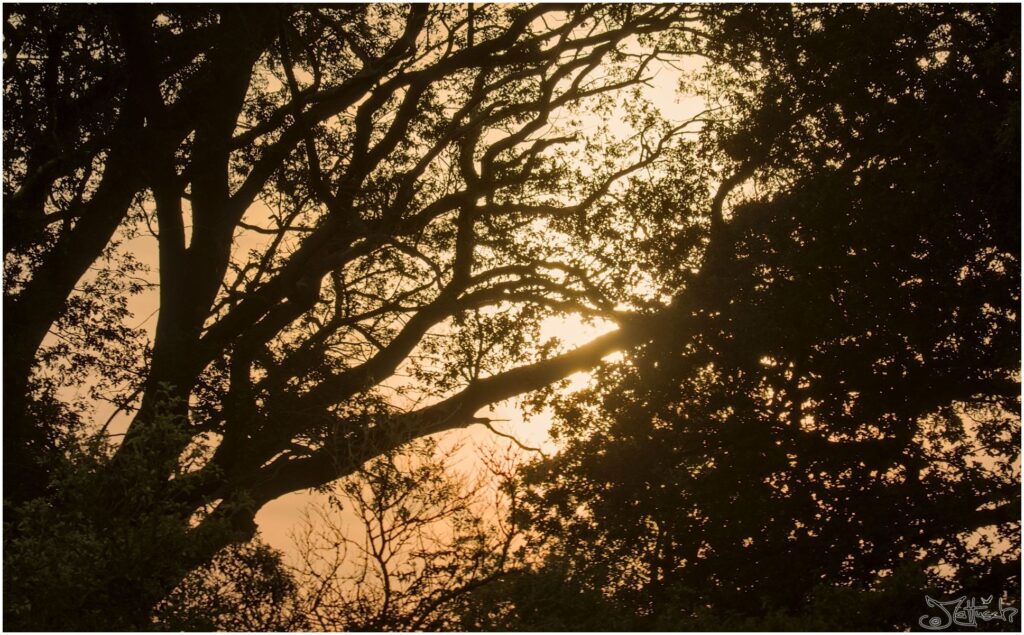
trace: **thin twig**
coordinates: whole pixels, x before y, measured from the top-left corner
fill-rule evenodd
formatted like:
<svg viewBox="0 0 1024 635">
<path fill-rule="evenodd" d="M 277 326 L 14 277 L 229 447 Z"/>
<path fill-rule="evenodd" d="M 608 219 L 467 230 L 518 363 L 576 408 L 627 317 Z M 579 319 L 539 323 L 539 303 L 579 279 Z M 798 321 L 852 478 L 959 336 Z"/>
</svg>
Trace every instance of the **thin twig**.
<svg viewBox="0 0 1024 635">
<path fill-rule="evenodd" d="M 521 442 L 514 436 L 510 434 L 504 433 L 494 428 L 490 423 L 497 421 L 510 421 L 507 419 L 493 419 L 478 417 L 472 419 L 472 423 L 478 423 L 483 425 L 496 435 L 510 440 L 520 448 L 526 451 L 539 453 L 545 459 L 549 457 L 539 448 L 527 446 Z"/>
</svg>

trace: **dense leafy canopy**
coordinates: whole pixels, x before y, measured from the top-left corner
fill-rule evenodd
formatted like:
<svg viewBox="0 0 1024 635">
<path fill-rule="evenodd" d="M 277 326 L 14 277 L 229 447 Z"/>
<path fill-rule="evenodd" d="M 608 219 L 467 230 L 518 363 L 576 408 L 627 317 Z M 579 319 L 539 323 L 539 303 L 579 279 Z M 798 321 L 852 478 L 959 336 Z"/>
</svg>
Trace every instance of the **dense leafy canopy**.
<svg viewBox="0 0 1024 635">
<path fill-rule="evenodd" d="M 12 628 L 288 627 L 295 582 L 263 547 L 237 547 L 253 535 L 255 511 L 276 497 L 366 471 L 406 483 L 385 459 L 411 440 L 478 422 L 489 405 L 533 390 L 556 407 L 561 452 L 530 471 L 529 537 L 518 572 L 492 576 L 435 623 L 470 628 L 864 627 L 912 626 L 923 591 L 1019 594 L 1020 296 L 1019 14 L 996 6 L 373 5 L 307 6 L 4 7 L 4 281 L 5 613 Z M 682 86 L 707 107 L 694 117 L 655 107 L 644 87 L 657 72 L 682 64 Z M 574 349 L 540 337 L 546 318 L 602 318 L 618 329 Z M 574 372 L 597 367 L 591 389 L 571 396 L 543 390 Z M 159 298 L 156 328 L 148 331 L 129 310 L 131 298 Z M 122 414 L 124 437 L 114 444 L 94 405 L 104 400 Z M 361 624 L 400 629 L 394 614 L 368 612 Z M 848 607 L 834 622 L 813 620 L 828 603 Z M 444 479 L 431 472 L 416 500 Z M 600 364 L 609 353 L 625 349 L 623 361 Z M 403 493 L 373 489 L 375 502 Z M 156 250 L 152 272 L 140 259 Z"/>
<path fill-rule="evenodd" d="M 677 328 L 622 363 L 604 368 L 593 391 L 561 400 L 559 429 L 567 447 L 558 457 L 535 466 L 533 519 L 551 560 L 533 575 L 552 587 L 542 599 L 524 592 L 525 608 L 511 609 L 504 628 L 554 628 L 576 622 L 598 630 L 611 622 L 628 629 L 865 629 L 918 628 L 924 593 L 1019 599 L 1020 462 L 1020 197 L 1018 24 L 988 10 L 846 6 L 804 10 L 745 8 L 721 15 L 719 41 L 734 43 L 730 54 L 764 67 L 759 95 L 738 108 L 743 123 L 728 137 L 729 151 L 740 161 L 764 152 L 766 130 L 782 135 L 761 164 L 766 192 L 749 191 L 733 208 L 712 260 L 678 297 L 686 314 Z M 552 588 L 571 590 L 552 600 Z M 649 191 L 677 192 L 654 184 Z"/>
</svg>

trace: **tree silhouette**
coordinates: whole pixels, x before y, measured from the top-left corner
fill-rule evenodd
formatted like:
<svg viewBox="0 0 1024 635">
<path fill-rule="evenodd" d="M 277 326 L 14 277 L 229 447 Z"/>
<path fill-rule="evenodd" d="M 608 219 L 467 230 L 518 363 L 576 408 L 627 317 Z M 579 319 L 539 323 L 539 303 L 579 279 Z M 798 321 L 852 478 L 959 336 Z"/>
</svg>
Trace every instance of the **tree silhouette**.
<svg viewBox="0 0 1024 635">
<path fill-rule="evenodd" d="M 261 542 L 256 538 L 252 542 L 228 547 L 217 554 L 210 564 L 190 573 L 167 597 L 158 604 L 154 612 L 155 630 L 174 631 L 243 631 L 247 632 L 308 630 L 308 625 L 302 612 L 298 610 L 298 585 L 292 573 L 282 563 L 281 554 Z"/>
<path fill-rule="evenodd" d="M 957 535 L 994 526 L 1013 542 L 1019 478 L 1019 16 L 999 7 L 466 6 L 396 5 L 100 8 L 14 5 L 5 7 L 4 300 L 5 561 L 5 590 L 18 592 L 8 614 L 37 627 L 144 628 L 153 608 L 192 569 L 253 535 L 255 511 L 281 494 L 324 486 L 419 437 L 482 421 L 481 409 L 598 365 L 610 352 L 637 348 L 625 364 L 602 367 L 599 389 L 560 403 L 566 446 L 535 505 L 539 531 L 579 537 L 579 552 L 550 552 L 581 593 L 633 602 L 644 626 L 685 623 L 699 605 L 729 612 L 753 592 L 787 611 L 814 592 L 805 579 L 775 588 L 794 521 L 806 568 L 831 581 L 865 585 L 921 549 L 917 564 L 971 560 Z M 701 60 L 684 78 L 709 108 L 684 123 L 657 111 L 642 95 L 653 64 L 689 55 Z M 152 337 L 128 324 L 128 297 L 146 287 L 126 242 L 147 232 L 158 244 L 159 317 Z M 542 320 L 570 314 L 607 319 L 619 329 L 569 351 L 539 340 Z M 77 441 L 105 427 L 65 395 L 85 386 L 130 416 L 120 444 L 94 440 L 82 459 Z M 53 576 L 31 570 L 32 561 L 59 563 L 64 533 L 74 537 L 82 556 Z M 974 568 L 979 588 L 1007 577 L 991 558 Z M 743 564 L 754 551 L 776 557 L 763 576 Z M 691 594 L 701 575 L 715 582 L 717 597 Z M 733 517 L 728 501 L 746 503 L 745 515 Z M 38 621 L 47 603 L 67 608 Z"/>
<path fill-rule="evenodd" d="M 683 295 L 691 315 L 685 327 L 639 348 L 630 360 L 602 369 L 595 389 L 560 400 L 560 430 L 566 450 L 535 467 L 531 514 L 545 560 L 532 575 L 491 592 L 482 607 L 503 599 L 515 608 L 489 614 L 477 627 L 542 630 L 577 621 L 574 628 L 773 630 L 917 629 L 926 591 L 935 596 L 1003 597 L 1019 607 L 1020 457 L 1019 22 L 990 8 L 829 7 L 734 8 L 705 23 L 727 55 L 756 64 L 772 59 L 730 145 L 737 154 L 759 145 L 787 107 L 800 112 L 769 175 L 783 183 L 743 197 L 720 230 L 730 248 L 705 267 Z M 672 187 L 653 184 L 638 195 L 655 207 L 675 200 Z M 707 230 L 700 227 L 675 239 L 693 244 Z M 735 85 L 737 103 L 751 75 L 741 75 Z"/>
<path fill-rule="evenodd" d="M 520 458 L 512 451 L 491 448 L 481 453 L 482 473 L 466 475 L 456 468 L 459 444 L 440 449 L 432 438 L 410 443 L 401 453 L 393 453 L 374 459 L 358 472 L 338 483 L 330 503 L 307 517 L 295 539 L 300 561 L 294 574 L 300 590 L 299 612 L 307 623 L 325 631 L 416 631 L 459 630 L 457 608 L 473 591 L 502 577 L 515 559 L 513 544 L 520 534 L 512 513 L 519 503 L 514 481 Z M 341 512 L 347 508 L 356 519 L 349 526 Z"/>
<path fill-rule="evenodd" d="M 473 422 L 480 408 L 591 366 L 626 340 L 621 333 L 562 354 L 537 356 L 529 344 L 544 316 L 569 312 L 611 316 L 621 290 L 619 268 L 592 236 L 603 227 L 610 241 L 626 211 L 599 203 L 617 180 L 656 161 L 676 130 L 635 108 L 640 128 L 633 140 L 582 128 L 582 114 L 609 112 L 615 98 L 641 83 L 655 54 L 648 37 L 670 26 L 684 33 L 697 14 L 683 7 L 353 5 L 344 7 L 8 7 L 5 22 L 5 466 L 11 526 L 17 534 L 20 505 L 46 494 L 69 437 L 83 417 L 63 403 L 60 392 L 99 374 L 103 396 L 131 414 L 131 423 L 104 471 L 105 497 L 90 513 L 99 537 L 107 526 L 131 523 L 133 491 L 156 492 L 146 501 L 173 503 L 188 548 L 176 562 L 181 574 L 254 531 L 253 516 L 264 503 L 286 493 L 326 484 L 411 439 Z M 462 328 L 462 315 L 487 307 L 502 310 L 515 330 L 478 329 L 490 351 L 469 382 L 395 382 L 396 373 L 416 375 L 423 343 Z M 124 323 L 131 268 L 117 244 L 146 226 L 159 245 L 159 315 L 152 341 L 140 352 Z M 120 592 L 125 614 L 140 615 L 178 581 L 169 569 L 160 583 L 126 584 L 121 575 L 95 575 L 123 588 L 97 594 L 63 593 L 86 602 Z M 183 475 L 174 468 L 184 451 L 207 450 L 207 460 Z M 138 561 L 138 572 L 159 570 L 160 545 Z M 109 372 L 118 359 L 133 362 L 116 378 Z M 99 269 L 107 274 L 80 288 Z"/>
</svg>

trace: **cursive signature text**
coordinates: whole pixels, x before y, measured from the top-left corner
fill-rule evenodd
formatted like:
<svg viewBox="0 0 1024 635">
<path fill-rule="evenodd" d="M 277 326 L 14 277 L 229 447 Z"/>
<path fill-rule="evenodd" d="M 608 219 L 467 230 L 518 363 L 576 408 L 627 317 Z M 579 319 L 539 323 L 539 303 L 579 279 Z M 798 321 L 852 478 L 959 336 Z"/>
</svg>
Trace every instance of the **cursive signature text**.
<svg viewBox="0 0 1024 635">
<path fill-rule="evenodd" d="M 1018 614 L 1018 609 L 1004 605 L 1000 598 L 996 607 L 992 607 L 993 595 L 986 598 L 969 598 L 965 595 L 950 601 L 938 601 L 926 595 L 925 599 L 928 606 L 939 610 L 942 614 L 936 616 L 922 615 L 919 620 L 919 625 L 924 629 L 936 631 L 946 629 L 953 625 L 964 627 L 977 627 L 979 620 L 984 622 L 993 621 L 1005 621 L 1012 624 L 1014 616 Z"/>
</svg>

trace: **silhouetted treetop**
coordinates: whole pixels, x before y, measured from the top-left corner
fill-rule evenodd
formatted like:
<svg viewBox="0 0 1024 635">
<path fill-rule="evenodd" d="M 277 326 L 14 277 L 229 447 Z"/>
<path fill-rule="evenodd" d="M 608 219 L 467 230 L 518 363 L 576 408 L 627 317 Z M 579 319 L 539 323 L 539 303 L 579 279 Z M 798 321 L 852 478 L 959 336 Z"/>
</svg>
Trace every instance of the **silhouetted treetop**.
<svg viewBox="0 0 1024 635">
<path fill-rule="evenodd" d="M 534 466 L 531 517 L 545 563 L 493 593 L 516 608 L 483 614 L 500 629 L 541 629 L 576 619 L 578 628 L 681 630 L 706 628 L 831 630 L 917 628 L 924 595 L 1002 597 L 1019 604 L 1020 508 L 1020 275 L 1019 22 L 990 8 L 885 6 L 737 8 L 706 24 L 721 55 L 744 61 L 738 74 L 725 80 L 738 120 L 720 133 L 733 158 L 764 157 L 754 171 L 755 188 L 743 192 L 719 226 L 687 228 L 674 237 L 680 252 L 710 238 L 698 274 L 680 276 L 675 296 L 683 314 L 675 329 L 598 372 L 595 388 L 557 399 L 563 452 Z M 644 184 L 636 199 L 658 209 L 676 203 L 673 180 Z M 549 590 L 542 598 L 529 591 L 534 582 Z M 679 266 L 679 258 L 661 262 L 668 272 Z"/>
<path fill-rule="evenodd" d="M 253 536 L 255 512 L 277 496 L 330 484 L 417 438 L 485 421 L 488 407 L 521 394 L 558 404 L 564 452 L 536 469 L 546 495 L 533 501 L 537 531 L 578 538 L 579 551 L 554 545 L 549 583 L 568 571 L 582 598 L 602 593 L 638 608 L 644 627 L 685 624 L 698 604 L 731 611 L 746 593 L 799 603 L 815 590 L 805 577 L 771 588 L 798 546 L 807 570 L 832 581 L 867 585 L 923 549 L 915 564 L 970 560 L 961 535 L 990 526 L 1005 540 L 1019 519 L 1020 270 L 1019 15 L 1000 7 L 900 5 L 356 5 L 162 6 L 4 5 L 4 386 L 5 510 L 21 563 L 59 560 L 60 544 L 71 535 L 84 554 L 55 583 L 24 569 L 10 623 L 35 628 L 143 628 L 156 604 L 194 568 Z M 570 317 L 599 321 L 615 329 L 582 345 L 544 338 L 542 324 Z M 577 371 L 594 370 L 595 385 L 577 396 L 560 395 L 551 387 Z M 676 604 L 703 576 L 716 582 L 723 595 Z M 981 582 L 1007 578 L 991 557 L 964 567 Z M 687 98 L 673 108 L 655 93 L 677 82 Z M 129 308 L 148 304 L 157 315 L 154 329 Z M 68 601 L 42 622 L 33 606 Z M 760 573 L 743 564 L 756 551 L 770 562 Z M 132 531 L 137 516 L 153 534 Z"/>
<path fill-rule="evenodd" d="M 483 407 L 589 367 L 625 342 L 620 334 L 568 352 L 537 350 L 539 325 L 545 317 L 573 313 L 615 316 L 624 270 L 607 252 L 629 213 L 604 201 L 621 180 L 659 162 L 684 129 L 637 101 L 623 127 L 593 124 L 644 83 L 657 56 L 654 34 L 694 24 L 698 11 L 677 6 L 377 5 L 326 7 L 10 6 L 5 19 L 5 372 L 5 449 L 10 503 L 24 502 L 46 492 L 50 468 L 79 421 L 94 432 L 87 406 L 68 403 L 63 394 L 88 387 L 132 419 L 108 469 L 110 478 L 133 473 L 133 461 L 169 467 L 189 448 L 205 449 L 207 459 L 176 478 L 153 471 L 145 484 L 182 514 L 181 529 L 203 547 L 180 562 L 183 571 L 253 531 L 252 517 L 264 503 L 289 492 L 324 485 L 411 439 L 472 422 Z M 126 299 L 147 286 L 132 279 L 147 234 L 156 244 L 159 311 L 153 335 L 131 326 Z M 97 526 L 118 521 L 100 505 Z M 113 486 L 110 509 L 126 509 Z M 144 596 L 160 584 L 128 585 Z"/>
</svg>

